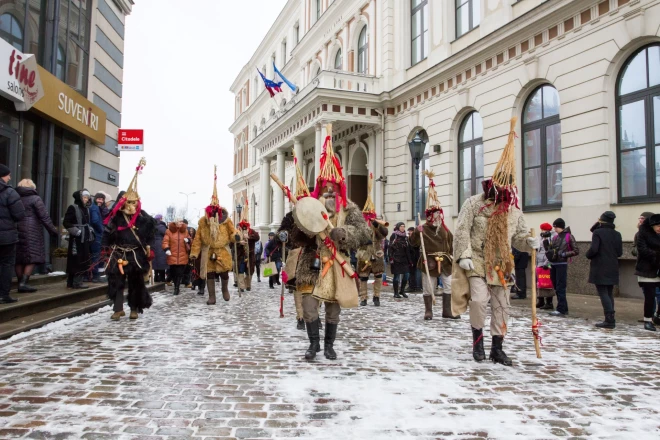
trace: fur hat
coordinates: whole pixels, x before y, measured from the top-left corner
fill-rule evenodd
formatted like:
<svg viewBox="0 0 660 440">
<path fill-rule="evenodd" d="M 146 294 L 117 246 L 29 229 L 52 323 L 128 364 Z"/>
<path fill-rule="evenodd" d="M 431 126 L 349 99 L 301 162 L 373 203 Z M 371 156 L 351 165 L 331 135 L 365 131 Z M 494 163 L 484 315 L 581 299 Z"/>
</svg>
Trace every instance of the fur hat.
<svg viewBox="0 0 660 440">
<path fill-rule="evenodd" d="M 551 231 L 553 226 L 548 223 L 544 223 L 540 225 L 540 229 L 543 231 Z"/>
<path fill-rule="evenodd" d="M 564 220 L 561 218 L 557 218 L 553 223 L 553 227 L 557 227 L 563 229 L 565 229 L 566 228 L 566 224 Z"/>
<path fill-rule="evenodd" d="M 104 200 L 104 201 L 106 200 L 106 196 L 105 194 L 101 192 L 97 192 L 94 196 L 94 198 L 95 200 L 100 198 Z"/>
</svg>

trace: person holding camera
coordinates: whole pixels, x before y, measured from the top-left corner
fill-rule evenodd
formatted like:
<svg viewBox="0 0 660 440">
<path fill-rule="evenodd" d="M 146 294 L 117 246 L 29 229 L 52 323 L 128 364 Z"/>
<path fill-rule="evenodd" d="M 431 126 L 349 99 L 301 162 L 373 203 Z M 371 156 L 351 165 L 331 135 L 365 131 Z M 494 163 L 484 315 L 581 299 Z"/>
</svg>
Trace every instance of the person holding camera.
<svg viewBox="0 0 660 440">
<path fill-rule="evenodd" d="M 553 303 L 554 292 L 552 283 L 550 278 L 551 268 L 551 264 L 546 255 L 546 252 L 544 246 L 540 246 L 537 250 L 536 268 L 533 268 L 536 270 L 537 294 L 537 308 L 544 310 L 554 310 Z M 540 227 L 541 231 L 540 236 L 540 241 L 552 239 L 552 226 L 548 223 L 543 223 Z"/>
<path fill-rule="evenodd" d="M 568 271 L 568 265 L 575 256 L 579 255 L 579 249 L 569 227 L 567 228 L 565 222 L 562 218 L 558 218 L 552 223 L 556 234 L 552 239 L 545 239 L 543 243 L 548 260 L 552 263 L 551 270 L 551 278 L 558 300 L 557 309 L 549 314 L 552 316 L 564 317 L 568 316 L 568 306 L 566 294 Z"/>
</svg>

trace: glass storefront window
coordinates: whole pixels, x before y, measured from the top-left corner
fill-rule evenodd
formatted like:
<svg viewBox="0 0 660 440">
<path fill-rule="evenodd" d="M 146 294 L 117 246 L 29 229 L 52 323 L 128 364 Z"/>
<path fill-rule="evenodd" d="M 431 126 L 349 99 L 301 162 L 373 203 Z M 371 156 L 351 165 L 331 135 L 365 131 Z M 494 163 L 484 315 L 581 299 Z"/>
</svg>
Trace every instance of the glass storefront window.
<svg viewBox="0 0 660 440">
<path fill-rule="evenodd" d="M 37 183 L 38 180 L 39 158 L 39 150 L 41 123 L 38 119 L 33 120 L 25 118 L 23 122 L 23 142 L 20 161 L 21 166 L 20 171 L 20 179 L 16 180 L 30 179 Z"/>
<path fill-rule="evenodd" d="M 27 2 L 24 0 L 4 0 L 1 2 L 2 8 L 2 13 L 0 16 L 0 37 L 22 52 L 36 55 L 38 64 L 43 65 L 43 58 L 46 23 L 46 5 L 48 0 L 31 0 Z"/>
</svg>

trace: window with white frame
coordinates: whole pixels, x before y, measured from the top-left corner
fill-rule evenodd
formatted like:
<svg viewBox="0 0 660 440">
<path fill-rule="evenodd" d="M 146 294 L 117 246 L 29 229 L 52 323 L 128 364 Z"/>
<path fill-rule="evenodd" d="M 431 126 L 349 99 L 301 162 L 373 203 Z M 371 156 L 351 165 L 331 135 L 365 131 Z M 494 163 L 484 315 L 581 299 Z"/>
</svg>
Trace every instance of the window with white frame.
<svg viewBox="0 0 660 440">
<path fill-rule="evenodd" d="M 367 26 L 364 26 L 358 37 L 358 58 L 357 69 L 358 73 L 366 74 L 368 70 L 368 39 Z"/>
<path fill-rule="evenodd" d="M 340 49 L 339 48 L 335 56 L 334 65 L 335 70 L 342 70 L 343 67 L 342 50 Z"/>
<path fill-rule="evenodd" d="M 480 0 L 456 0 L 456 38 L 457 38 L 467 33 L 477 27 L 480 23 Z"/>
<path fill-rule="evenodd" d="M 411 62 L 413 66 L 428 57 L 429 46 L 429 9 L 428 0 L 411 0 Z"/>
<path fill-rule="evenodd" d="M 458 145 L 459 154 L 458 158 L 459 166 L 459 206 L 462 206 L 464 201 L 470 197 L 479 193 L 484 175 L 483 123 L 479 113 L 473 110 L 462 122 L 459 132 Z"/>
</svg>

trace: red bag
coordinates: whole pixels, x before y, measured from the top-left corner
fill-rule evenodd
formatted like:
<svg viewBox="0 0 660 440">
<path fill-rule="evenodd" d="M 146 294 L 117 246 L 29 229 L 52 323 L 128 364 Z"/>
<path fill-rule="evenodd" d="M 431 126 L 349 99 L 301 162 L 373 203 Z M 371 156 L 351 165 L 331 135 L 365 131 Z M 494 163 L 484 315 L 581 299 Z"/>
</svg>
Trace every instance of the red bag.
<svg viewBox="0 0 660 440">
<path fill-rule="evenodd" d="M 540 267 L 536 267 L 537 287 L 539 289 L 554 289 L 551 279 L 550 272 L 550 268 Z"/>
</svg>

